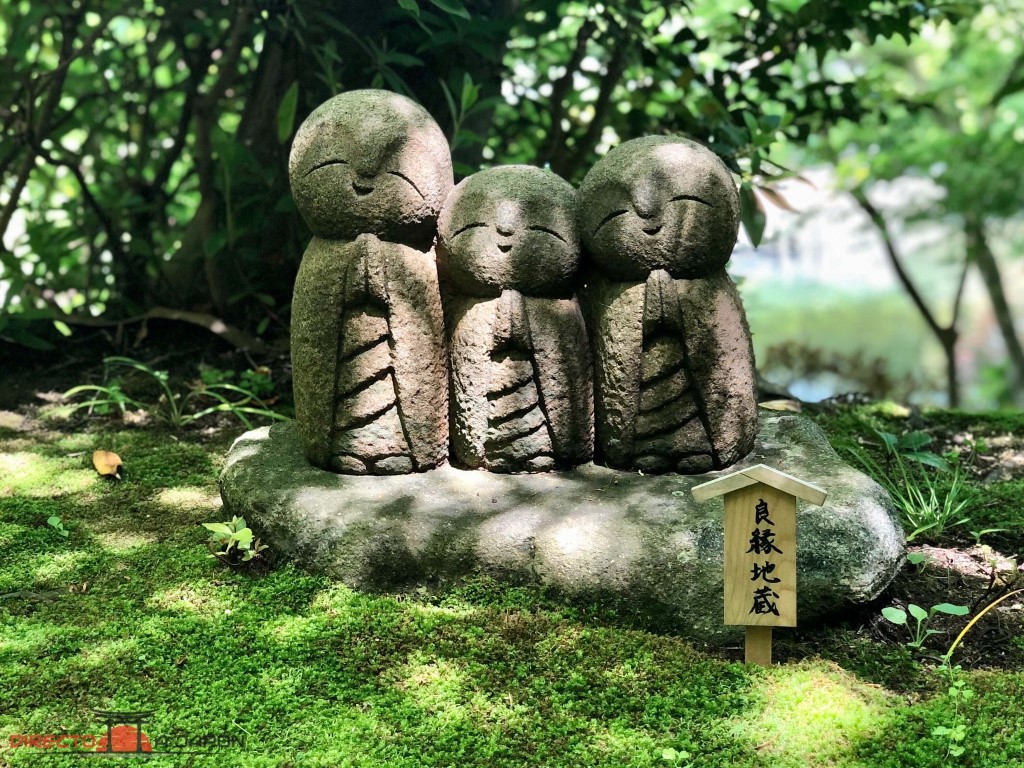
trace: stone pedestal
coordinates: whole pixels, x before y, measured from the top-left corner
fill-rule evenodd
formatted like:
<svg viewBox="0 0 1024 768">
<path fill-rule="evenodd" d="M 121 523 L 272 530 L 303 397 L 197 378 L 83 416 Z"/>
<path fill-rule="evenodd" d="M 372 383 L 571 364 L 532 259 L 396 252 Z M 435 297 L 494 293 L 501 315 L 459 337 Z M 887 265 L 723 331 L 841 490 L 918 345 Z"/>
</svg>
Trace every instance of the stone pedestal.
<svg viewBox="0 0 1024 768">
<path fill-rule="evenodd" d="M 569 601 L 610 601 L 638 617 L 642 624 L 701 640 L 717 641 L 740 631 L 722 626 L 723 528 L 721 500 L 696 504 L 689 489 L 722 473 L 648 476 L 587 464 L 570 471 L 515 476 L 445 467 L 422 473 L 382 477 L 341 475 L 314 468 L 305 461 L 293 422 L 244 433 L 231 448 L 220 482 L 226 513 L 243 516 L 273 548 L 311 571 L 325 573 L 360 589 L 400 589 L 420 583 L 482 573 L 515 583 L 531 582 L 553 587 Z M 754 451 L 727 472 L 760 462 L 813 482 L 829 492 L 824 507 L 797 506 L 799 615 L 803 625 L 835 615 L 874 598 L 887 586 L 902 564 L 904 537 L 886 494 L 874 481 L 845 464 L 830 447 L 821 429 L 803 416 L 762 412 Z"/>
</svg>

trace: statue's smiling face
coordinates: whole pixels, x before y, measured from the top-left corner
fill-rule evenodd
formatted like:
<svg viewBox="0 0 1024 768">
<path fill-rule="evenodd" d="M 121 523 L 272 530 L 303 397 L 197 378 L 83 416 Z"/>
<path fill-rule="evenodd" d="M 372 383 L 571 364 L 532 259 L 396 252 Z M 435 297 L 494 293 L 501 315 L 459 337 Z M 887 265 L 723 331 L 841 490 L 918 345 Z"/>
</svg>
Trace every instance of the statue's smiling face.
<svg viewBox="0 0 1024 768">
<path fill-rule="evenodd" d="M 579 260 L 579 242 L 576 217 L 576 193 L 568 183 L 549 172 L 526 166 L 509 166 L 482 171 L 466 179 L 453 190 L 442 211 L 438 224 L 438 254 L 441 267 L 462 293 L 483 297 L 499 295 L 502 289 L 514 289 L 530 296 L 559 296 L 571 291 Z"/>
<path fill-rule="evenodd" d="M 377 91 L 355 91 L 332 99 L 313 112 L 295 137 L 290 160 L 290 175 L 293 195 L 301 214 L 316 236 L 350 240 L 364 232 L 397 242 L 430 245 L 439 209 L 452 184 L 451 164 L 447 144 L 441 131 L 423 109 L 403 96 Z"/>
<path fill-rule="evenodd" d="M 677 278 L 699 277 L 723 266 L 730 257 L 738 229 L 739 203 L 735 185 L 729 172 L 712 152 L 688 140 L 669 137 L 651 137 L 624 143 L 598 162 L 587 176 L 580 189 L 580 229 L 586 251 L 602 272 L 615 279 L 642 280 L 653 270 L 664 269 Z"/>
</svg>

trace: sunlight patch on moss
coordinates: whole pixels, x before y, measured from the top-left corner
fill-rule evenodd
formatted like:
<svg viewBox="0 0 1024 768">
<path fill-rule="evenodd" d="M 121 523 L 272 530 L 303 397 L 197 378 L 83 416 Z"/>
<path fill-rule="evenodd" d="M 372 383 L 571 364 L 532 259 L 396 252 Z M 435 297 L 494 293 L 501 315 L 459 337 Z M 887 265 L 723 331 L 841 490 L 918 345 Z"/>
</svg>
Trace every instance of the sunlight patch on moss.
<svg viewBox="0 0 1024 768">
<path fill-rule="evenodd" d="M 195 486 L 184 486 L 173 488 L 167 488 L 158 492 L 153 499 L 156 505 L 172 511 L 193 511 L 197 510 L 212 511 L 220 509 L 222 501 L 218 493 L 211 493 L 209 489 Z"/>
<path fill-rule="evenodd" d="M 107 532 L 94 534 L 97 542 L 107 549 L 117 552 L 121 552 L 156 543 L 157 538 L 154 534 L 114 530 Z"/>
<path fill-rule="evenodd" d="M 124 668 L 126 663 L 130 662 L 139 654 L 139 642 L 136 638 L 126 637 L 89 645 L 81 650 L 80 655 L 81 660 L 76 666 L 87 669 L 103 668 L 111 670 Z"/>
<path fill-rule="evenodd" d="M 44 624 L 13 617 L 9 621 L 0 623 L 0 656 L 4 659 L 3 664 L 14 663 L 17 656 L 33 657 L 40 651 L 52 645 L 53 637 L 59 630 L 50 624 Z"/>
<path fill-rule="evenodd" d="M 56 462 L 35 454 L 23 452 L 0 453 L 0 477 L 4 478 L 4 486 L 17 493 L 36 495 L 44 488 L 48 489 L 51 476 L 56 469 Z"/>
<path fill-rule="evenodd" d="M 187 613 L 210 615 L 222 614 L 231 608 L 231 603 L 217 595 L 198 590 L 192 584 L 182 583 L 154 593 L 146 602 L 147 606 L 164 610 Z"/>
<path fill-rule="evenodd" d="M 474 615 L 478 611 L 473 607 L 465 604 L 453 605 L 439 605 L 424 603 L 409 602 L 405 605 L 412 613 L 427 617 L 468 618 Z"/>
<path fill-rule="evenodd" d="M 355 602 L 360 599 L 360 595 L 350 588 L 342 584 L 335 584 L 318 592 L 312 601 L 311 607 L 316 610 L 327 612 L 348 608 Z"/>
<path fill-rule="evenodd" d="M 773 669 L 769 675 L 761 680 L 761 693 L 766 705 L 760 716 L 746 719 L 735 726 L 735 735 L 745 737 L 762 754 L 772 756 L 771 765 L 778 766 L 828 765 L 848 757 L 852 747 L 875 732 L 886 721 L 886 707 L 891 697 L 881 687 L 861 681 L 856 676 L 832 663 L 813 661 Z"/>
<path fill-rule="evenodd" d="M 73 550 L 46 555 L 43 564 L 37 567 L 34 572 L 37 585 L 46 584 L 56 584 L 65 580 L 77 571 L 84 561 L 90 558 L 90 553 L 83 550 Z"/>
<path fill-rule="evenodd" d="M 459 664 L 447 659 L 429 659 L 422 654 L 416 652 L 407 664 L 396 670 L 396 687 L 410 695 L 417 705 L 440 715 L 454 715 L 461 718 L 466 716 L 465 705 L 467 700 L 466 687 L 468 676 Z"/>
<path fill-rule="evenodd" d="M 323 623 L 319 617 L 313 616 L 287 615 L 272 621 L 264 623 L 260 630 L 262 634 L 277 642 L 284 643 L 296 641 L 315 636 L 323 631 Z"/>
</svg>

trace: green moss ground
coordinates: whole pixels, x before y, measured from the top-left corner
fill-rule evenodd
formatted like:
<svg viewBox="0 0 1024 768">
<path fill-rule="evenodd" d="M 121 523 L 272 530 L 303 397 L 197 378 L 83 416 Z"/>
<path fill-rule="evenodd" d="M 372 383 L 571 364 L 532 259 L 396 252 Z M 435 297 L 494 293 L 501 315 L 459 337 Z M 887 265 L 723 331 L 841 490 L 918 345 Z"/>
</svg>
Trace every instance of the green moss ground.
<svg viewBox="0 0 1024 768">
<path fill-rule="evenodd" d="M 698 649 L 672 636 L 630 627 L 599 607 L 568 607 L 531 588 L 506 588 L 486 580 L 410 595 L 363 595 L 281 563 L 261 580 L 226 568 L 207 556 L 201 522 L 221 519 L 215 482 L 229 439 L 201 443 L 195 433 L 125 431 L 0 433 L 0 766 L 66 766 L 74 759 L 40 750 L 4 748 L 11 733 L 101 733 L 102 725 L 89 709 L 152 709 L 146 730 L 155 741 L 176 731 L 244 736 L 247 747 L 206 756 L 152 757 L 152 765 L 319 767 L 324 766 L 664 766 L 663 749 L 687 750 L 693 766 L 765 767 L 970 765 L 997 768 L 1024 763 L 1024 670 L 967 673 L 977 697 L 967 713 L 967 754 L 947 763 L 945 745 L 930 729 L 951 719 L 951 708 L 938 677 L 901 647 L 875 643 L 851 626 L 780 635 L 780 656 L 791 660 L 770 669 L 749 668 L 730 660 L 730 650 Z M 114 450 L 125 460 L 126 482 L 109 482 L 95 475 L 88 459 L 95 448 Z M 865 412 L 831 419 L 833 438 L 888 415 Z M 71 532 L 66 540 L 45 524 L 55 514 Z M 1011 490 L 997 516 L 1018 515 Z"/>
</svg>

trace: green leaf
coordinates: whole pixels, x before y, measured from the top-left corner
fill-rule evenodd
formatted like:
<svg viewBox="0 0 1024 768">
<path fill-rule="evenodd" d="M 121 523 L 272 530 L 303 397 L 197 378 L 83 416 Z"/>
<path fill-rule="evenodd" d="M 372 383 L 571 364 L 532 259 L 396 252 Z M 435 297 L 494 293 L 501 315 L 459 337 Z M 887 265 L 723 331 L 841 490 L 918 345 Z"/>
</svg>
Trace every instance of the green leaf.
<svg viewBox="0 0 1024 768">
<path fill-rule="evenodd" d="M 203 527 L 212 532 L 230 536 L 232 532 L 231 528 L 227 525 L 223 523 L 202 523 Z"/>
<path fill-rule="evenodd" d="M 759 126 L 757 125 L 757 121 L 749 111 L 743 111 L 742 116 L 748 130 L 751 142 L 756 143 L 757 139 L 760 134 Z"/>
<path fill-rule="evenodd" d="M 912 552 L 907 555 L 907 559 L 910 564 L 914 565 L 918 565 L 924 562 L 926 558 L 924 554 L 920 552 Z"/>
<path fill-rule="evenodd" d="M 416 0 L 398 0 L 399 7 L 408 12 L 414 17 L 418 18 L 420 13 L 418 4 L 417 4 Z"/>
<path fill-rule="evenodd" d="M 898 439 L 894 434 L 876 430 L 876 433 L 882 441 L 887 450 L 891 451 L 895 450 L 898 440 Z"/>
<path fill-rule="evenodd" d="M 906 458 L 928 466 L 942 470 L 946 470 L 950 469 L 949 463 L 943 458 L 931 452 L 908 452 L 903 454 Z"/>
<path fill-rule="evenodd" d="M 465 115 L 477 101 L 479 94 L 479 87 L 473 83 L 470 75 L 467 71 L 464 75 L 461 96 L 461 104 L 462 114 Z"/>
<path fill-rule="evenodd" d="M 898 437 L 898 446 L 900 450 L 913 451 L 918 451 L 932 443 L 932 437 L 926 433 L 921 431 L 914 431 Z"/>
<path fill-rule="evenodd" d="M 253 533 L 251 529 L 247 528 L 244 528 L 235 532 L 233 537 L 238 544 L 239 548 L 248 548 L 253 538 Z"/>
<path fill-rule="evenodd" d="M 470 14 L 459 0 L 431 0 L 432 4 L 436 7 L 450 15 L 458 16 L 467 20 L 471 19 Z"/>
<path fill-rule="evenodd" d="M 59 527 L 61 524 L 61 518 L 57 516 L 52 516 L 47 519 L 47 523 L 51 526 L 55 527 Z"/>
<path fill-rule="evenodd" d="M 279 106 L 277 113 L 277 131 L 279 143 L 285 143 L 292 134 L 296 116 L 298 97 L 298 81 L 296 80 L 291 85 L 286 92 Z"/>
<path fill-rule="evenodd" d="M 912 616 L 920 622 L 928 617 L 928 612 L 921 607 L 915 604 L 908 604 L 908 610 Z"/>
<path fill-rule="evenodd" d="M 743 182 L 740 189 L 741 207 L 741 219 L 748 236 L 755 248 L 761 243 L 766 224 L 766 217 L 761 203 L 756 195 L 750 182 Z"/>
<path fill-rule="evenodd" d="M 907 614 L 902 610 L 892 607 L 887 607 L 882 609 L 882 616 L 892 623 L 899 625 L 905 625 L 907 622 Z"/>
<path fill-rule="evenodd" d="M 932 612 L 934 612 L 957 616 L 963 616 L 969 614 L 969 608 L 966 606 L 955 605 L 947 603 L 941 603 L 932 607 Z"/>
<path fill-rule="evenodd" d="M 438 79 L 449 108 L 453 124 L 457 124 L 459 120 L 459 113 L 451 90 L 447 84 L 443 79 Z"/>
<path fill-rule="evenodd" d="M 411 55 L 399 52 L 389 52 L 384 55 L 383 59 L 385 62 L 397 64 L 401 66 L 414 67 L 421 67 L 425 66 L 424 62 L 420 59 Z"/>
</svg>

